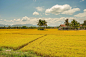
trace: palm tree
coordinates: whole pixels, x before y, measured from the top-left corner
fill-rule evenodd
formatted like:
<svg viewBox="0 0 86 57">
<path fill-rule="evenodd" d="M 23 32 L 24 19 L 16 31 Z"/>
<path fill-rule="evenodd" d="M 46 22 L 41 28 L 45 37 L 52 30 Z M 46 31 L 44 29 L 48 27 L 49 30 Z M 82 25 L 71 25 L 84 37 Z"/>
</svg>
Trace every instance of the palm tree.
<svg viewBox="0 0 86 57">
<path fill-rule="evenodd" d="M 85 19 L 83 25 L 84 29 L 86 29 L 86 21 Z"/>
<path fill-rule="evenodd" d="M 47 22 L 44 20 L 39 19 L 39 21 L 37 25 L 40 27 L 45 26 L 43 27 L 47 26 Z"/>
<path fill-rule="evenodd" d="M 69 23 L 67 18 L 65 21 L 66 22 L 64 22 L 67 27 L 67 31 L 68 29 Z"/>
<path fill-rule="evenodd" d="M 69 26 L 69 23 L 67 18 L 65 21 L 65 25 L 68 26 Z"/>
<path fill-rule="evenodd" d="M 46 28 L 45 26 L 47 26 L 47 22 L 45 20 L 41 21 L 43 22 L 43 26 Z"/>
<path fill-rule="evenodd" d="M 77 29 L 79 27 L 80 23 L 79 23 L 75 20 L 73 18 L 73 21 L 71 21 L 71 26 L 75 28 L 73 29 Z"/>
</svg>

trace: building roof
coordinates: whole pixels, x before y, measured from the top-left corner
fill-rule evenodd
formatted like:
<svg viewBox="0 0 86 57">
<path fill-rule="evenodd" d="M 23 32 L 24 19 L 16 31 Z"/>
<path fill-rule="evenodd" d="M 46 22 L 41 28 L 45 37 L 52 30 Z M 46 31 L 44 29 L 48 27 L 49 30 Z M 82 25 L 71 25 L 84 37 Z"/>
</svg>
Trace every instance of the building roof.
<svg viewBox="0 0 86 57">
<path fill-rule="evenodd" d="M 66 27 L 67 26 L 63 24 L 59 25 L 62 27 Z"/>
<path fill-rule="evenodd" d="M 82 25 L 79 26 L 82 27 Z"/>
</svg>

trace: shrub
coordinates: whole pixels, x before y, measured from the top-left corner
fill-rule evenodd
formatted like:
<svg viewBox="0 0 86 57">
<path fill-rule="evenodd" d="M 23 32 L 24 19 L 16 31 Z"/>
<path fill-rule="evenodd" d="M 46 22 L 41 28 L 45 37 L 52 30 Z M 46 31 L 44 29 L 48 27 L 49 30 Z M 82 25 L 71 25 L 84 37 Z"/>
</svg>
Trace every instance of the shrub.
<svg viewBox="0 0 86 57">
<path fill-rule="evenodd" d="M 0 48 L 0 52 L 1 51 L 4 49 Z"/>
<path fill-rule="evenodd" d="M 38 30 L 44 30 L 44 28 L 43 27 L 39 27 Z"/>
</svg>

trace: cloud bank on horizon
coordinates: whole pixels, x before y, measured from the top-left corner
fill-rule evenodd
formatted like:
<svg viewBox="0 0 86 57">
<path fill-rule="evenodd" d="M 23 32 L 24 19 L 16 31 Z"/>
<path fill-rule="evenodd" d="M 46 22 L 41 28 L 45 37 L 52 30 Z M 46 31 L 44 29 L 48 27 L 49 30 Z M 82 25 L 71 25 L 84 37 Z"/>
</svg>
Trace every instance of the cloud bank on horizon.
<svg viewBox="0 0 86 57">
<path fill-rule="evenodd" d="M 41 0 L 42 1 L 38 0 L 32 0 L 34 1 L 30 0 L 28 1 L 20 0 L 22 1 L 18 0 L 19 1 L 15 0 L 11 0 L 13 1 L 8 0 L 8 3 L 7 0 L 2 1 L 4 0 L 2 0 L 0 3 L 1 10 L 0 11 L 1 12 L 0 15 L 0 24 L 7 24 L 11 25 L 16 24 L 29 24 L 36 25 L 39 19 L 41 19 L 46 20 L 49 26 L 59 26 L 59 25 L 64 23 L 65 19 L 69 19 L 69 22 L 74 19 L 81 23 L 83 23 L 84 20 L 86 20 L 86 9 L 85 4 L 86 6 L 86 1 L 84 0 L 76 0 L 78 1 L 72 0 L 73 1 L 69 0 L 70 1 L 64 0 L 66 1 L 62 0 L 57 0 L 59 1 L 55 0 L 56 1 L 49 0 L 45 0 L 47 1 Z"/>
</svg>

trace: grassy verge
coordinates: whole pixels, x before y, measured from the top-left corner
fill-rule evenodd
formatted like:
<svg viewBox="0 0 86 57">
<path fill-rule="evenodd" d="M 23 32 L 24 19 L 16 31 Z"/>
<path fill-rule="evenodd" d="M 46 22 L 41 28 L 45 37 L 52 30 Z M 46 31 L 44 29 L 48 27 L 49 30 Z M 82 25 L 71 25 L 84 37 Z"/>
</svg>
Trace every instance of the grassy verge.
<svg viewBox="0 0 86 57">
<path fill-rule="evenodd" d="M 17 51 L 13 51 L 12 49 L 0 48 L 0 57 L 40 57 L 42 56 L 37 56 L 36 53 L 35 53 L 32 51 L 23 52 L 19 50 Z"/>
</svg>

